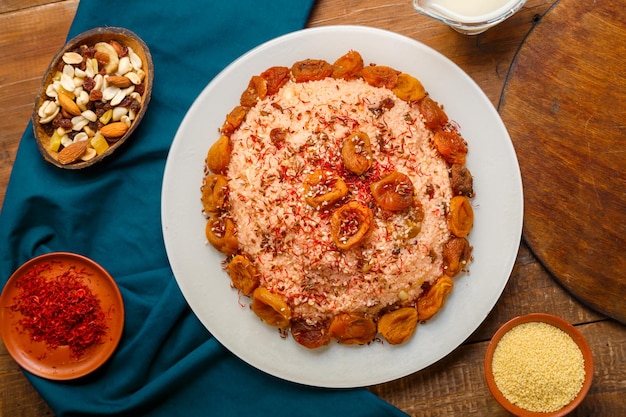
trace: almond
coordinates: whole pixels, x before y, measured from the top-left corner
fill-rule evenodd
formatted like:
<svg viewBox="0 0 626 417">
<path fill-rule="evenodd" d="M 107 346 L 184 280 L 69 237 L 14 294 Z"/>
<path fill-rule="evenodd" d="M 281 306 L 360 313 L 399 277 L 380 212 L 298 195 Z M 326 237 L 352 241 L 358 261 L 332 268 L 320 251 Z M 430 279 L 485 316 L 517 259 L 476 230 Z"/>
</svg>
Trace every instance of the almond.
<svg viewBox="0 0 626 417">
<path fill-rule="evenodd" d="M 73 143 L 66 147 L 61 150 L 58 155 L 58 161 L 64 165 L 73 163 L 81 157 L 87 148 L 88 144 L 88 141 L 79 141 Z"/>
<path fill-rule="evenodd" d="M 118 138 L 124 135 L 128 130 L 128 126 L 123 122 L 115 122 L 106 125 L 101 128 L 100 132 L 104 137 L 108 139 L 113 138 Z"/>
<path fill-rule="evenodd" d="M 81 114 L 81 111 L 77 104 L 68 96 L 66 94 L 60 93 L 58 96 L 59 103 L 62 108 L 68 113 L 74 116 L 77 116 Z"/>
<path fill-rule="evenodd" d="M 132 82 L 128 77 L 124 76 L 108 76 L 106 79 L 108 85 L 120 88 L 126 88 L 131 86 Z"/>
</svg>

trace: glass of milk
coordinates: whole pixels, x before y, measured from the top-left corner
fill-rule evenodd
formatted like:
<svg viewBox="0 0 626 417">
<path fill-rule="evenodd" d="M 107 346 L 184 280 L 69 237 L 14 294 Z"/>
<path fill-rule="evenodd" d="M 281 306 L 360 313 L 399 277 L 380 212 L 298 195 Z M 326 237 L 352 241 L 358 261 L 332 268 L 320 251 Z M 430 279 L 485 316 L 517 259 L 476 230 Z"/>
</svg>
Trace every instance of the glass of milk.
<svg viewBox="0 0 626 417">
<path fill-rule="evenodd" d="M 461 33 L 472 35 L 478 34 L 483 32 L 508 18 L 520 9 L 527 0 L 413 0 L 414 7 L 418 13 L 431 17 L 444 23 Z"/>
</svg>

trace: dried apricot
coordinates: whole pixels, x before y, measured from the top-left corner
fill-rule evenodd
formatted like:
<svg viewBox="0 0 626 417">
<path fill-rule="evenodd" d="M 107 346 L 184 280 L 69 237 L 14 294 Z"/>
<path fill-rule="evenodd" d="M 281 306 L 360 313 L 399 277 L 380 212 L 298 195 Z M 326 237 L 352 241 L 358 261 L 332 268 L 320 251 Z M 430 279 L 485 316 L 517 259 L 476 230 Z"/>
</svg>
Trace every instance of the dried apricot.
<svg viewBox="0 0 626 417">
<path fill-rule="evenodd" d="M 225 176 L 218 174 L 212 174 L 205 177 L 201 190 L 202 193 L 201 200 L 203 204 L 204 213 L 217 213 L 225 207 L 227 196 L 228 182 Z"/>
<path fill-rule="evenodd" d="M 331 171 L 317 170 L 306 177 L 303 184 L 305 201 L 311 206 L 315 208 L 328 205 L 333 203 L 344 197 L 347 193 L 348 189 L 343 179 Z"/>
<path fill-rule="evenodd" d="M 400 72 L 392 68 L 385 66 L 379 66 L 373 65 L 364 67 L 362 71 L 362 78 L 370 85 L 377 87 L 383 87 L 392 90 L 398 85 L 398 76 Z"/>
<path fill-rule="evenodd" d="M 227 267 L 227 271 L 230 277 L 234 287 L 241 291 L 244 295 L 248 296 L 258 287 L 260 280 L 257 269 L 249 259 L 242 255 L 236 255 L 229 263 Z"/>
<path fill-rule="evenodd" d="M 445 125 L 448 121 L 448 117 L 440 105 L 427 95 L 419 103 L 419 110 L 424 120 L 425 126 L 432 130 L 440 128 Z"/>
<path fill-rule="evenodd" d="M 397 84 L 393 91 L 396 96 L 402 100 L 411 102 L 420 100 L 424 97 L 426 93 L 425 89 L 420 81 L 416 78 L 410 75 L 405 73 L 400 73 L 397 78 Z"/>
<path fill-rule="evenodd" d="M 230 136 L 240 125 L 243 121 L 247 113 L 248 109 L 240 105 L 234 108 L 226 117 L 226 119 L 220 131 L 223 135 Z"/>
<path fill-rule="evenodd" d="M 418 299 L 417 304 L 418 317 L 421 322 L 429 319 L 443 307 L 446 297 L 452 290 L 454 285 L 452 279 L 446 276 L 442 276 L 437 281 L 428 291 L 427 293 Z"/>
<path fill-rule="evenodd" d="M 444 273 L 448 276 L 453 277 L 457 275 L 468 263 L 470 261 L 472 248 L 468 240 L 461 237 L 452 237 L 445 245 L 442 253 Z"/>
<path fill-rule="evenodd" d="M 412 307 L 404 307 L 384 314 L 378 321 L 378 332 L 391 344 L 402 344 L 412 337 L 417 327 L 418 321 L 418 313 L 416 309 Z"/>
<path fill-rule="evenodd" d="M 273 293 L 263 287 L 257 287 L 252 294 L 252 302 L 250 306 L 253 312 L 262 320 L 269 325 L 284 328 L 288 327 L 290 323 L 291 313 L 290 308 L 279 295 Z"/>
<path fill-rule="evenodd" d="M 230 138 L 228 136 L 222 135 L 210 148 L 207 155 L 206 162 L 207 166 L 211 172 L 219 174 L 224 174 L 230 162 L 231 148 Z"/>
<path fill-rule="evenodd" d="M 242 94 L 240 100 L 241 106 L 246 107 L 253 107 L 257 101 L 266 97 L 267 93 L 267 81 L 260 76 L 254 75 L 251 79 L 246 90 Z"/>
<path fill-rule="evenodd" d="M 233 222 L 230 218 L 213 217 L 207 220 L 205 231 L 206 236 L 209 242 L 214 248 L 223 253 L 229 255 L 235 254 L 238 250 L 238 243 L 235 226 Z"/>
<path fill-rule="evenodd" d="M 434 144 L 439 153 L 441 154 L 445 161 L 451 164 L 465 164 L 466 160 L 466 155 L 468 151 L 467 143 L 465 141 L 457 132 L 449 131 L 438 131 L 433 138 Z"/>
<path fill-rule="evenodd" d="M 325 321 L 312 324 L 308 324 L 303 318 L 298 320 L 292 320 L 291 325 L 291 332 L 292 336 L 296 342 L 310 349 L 317 348 L 328 344 L 330 341 L 329 323 Z"/>
<path fill-rule="evenodd" d="M 361 55 L 356 51 L 350 51 L 339 58 L 333 63 L 332 68 L 333 68 L 332 77 L 336 79 L 341 79 L 350 80 L 359 77 L 363 68 L 363 60 Z"/>
<path fill-rule="evenodd" d="M 333 69 L 332 65 L 327 62 L 327 61 L 319 59 L 306 59 L 306 60 L 295 62 L 291 68 L 291 72 L 296 82 L 303 82 L 321 80 L 332 75 Z"/>
<path fill-rule="evenodd" d="M 370 169 L 373 159 L 371 146 L 369 136 L 363 132 L 354 132 L 345 139 L 342 145 L 341 154 L 344 165 L 348 170 L 357 175 L 361 175 Z"/>
<path fill-rule="evenodd" d="M 405 174 L 394 171 L 377 182 L 371 184 L 370 189 L 372 195 L 379 206 L 385 210 L 394 211 L 401 211 L 413 205 L 414 201 L 414 186 L 410 178 Z"/>
<path fill-rule="evenodd" d="M 268 68 L 268 69 L 259 75 L 266 80 L 267 84 L 267 95 L 271 96 L 276 94 L 279 90 L 289 79 L 290 75 L 290 71 L 288 67 L 279 66 L 276 66 Z"/>
<path fill-rule="evenodd" d="M 329 328 L 330 336 L 338 340 L 342 344 L 366 344 L 373 340 L 377 332 L 377 327 L 373 320 L 361 315 L 353 313 L 343 313 L 336 316 L 332 321 Z"/>
<path fill-rule="evenodd" d="M 373 214 L 370 208 L 355 201 L 351 201 L 334 211 L 331 217 L 331 233 L 333 241 L 339 249 L 346 250 L 360 243 L 368 234 L 373 224 Z"/>
<path fill-rule="evenodd" d="M 474 213 L 469 199 L 464 196 L 455 196 L 450 200 L 447 220 L 448 226 L 452 234 L 457 237 L 466 237 L 470 232 L 473 226 Z"/>
</svg>

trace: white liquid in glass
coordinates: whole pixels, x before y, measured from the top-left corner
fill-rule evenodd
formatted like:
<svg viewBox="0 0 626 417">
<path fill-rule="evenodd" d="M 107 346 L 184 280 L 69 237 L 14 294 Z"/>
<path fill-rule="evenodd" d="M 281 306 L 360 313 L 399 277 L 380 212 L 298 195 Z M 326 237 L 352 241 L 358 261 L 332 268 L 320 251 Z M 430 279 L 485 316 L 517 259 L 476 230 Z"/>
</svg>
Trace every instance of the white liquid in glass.
<svg viewBox="0 0 626 417">
<path fill-rule="evenodd" d="M 502 8 L 509 8 L 520 0 L 431 0 L 427 3 L 432 7 L 437 9 L 444 13 L 456 16 L 463 16 L 471 18 L 476 18 L 482 16 L 487 16 Z M 508 5 L 510 7 L 503 7 Z"/>
</svg>

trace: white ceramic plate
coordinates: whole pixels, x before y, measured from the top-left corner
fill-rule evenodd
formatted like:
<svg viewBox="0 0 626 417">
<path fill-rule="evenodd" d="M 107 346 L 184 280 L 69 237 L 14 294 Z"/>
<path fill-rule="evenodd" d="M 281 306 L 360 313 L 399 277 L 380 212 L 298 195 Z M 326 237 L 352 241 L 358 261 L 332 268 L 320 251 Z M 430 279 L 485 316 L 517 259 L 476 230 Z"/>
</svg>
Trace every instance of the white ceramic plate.
<svg viewBox="0 0 626 417">
<path fill-rule="evenodd" d="M 196 315 L 206 327 L 226 348 L 251 365 L 267 373 L 293 382 L 322 387 L 355 387 L 387 382 L 421 370 L 452 352 L 481 324 L 496 303 L 508 280 L 518 251 L 522 227 L 523 203 L 521 177 L 515 152 L 505 127 L 493 105 L 469 76 L 441 54 L 409 38 L 379 29 L 351 26 L 330 26 L 295 32 L 270 41 L 250 51 L 232 63 L 210 82 L 190 108 L 175 137 L 167 161 L 162 188 L 162 218 L 164 239 L 170 263 L 181 290 Z M 366 62 L 390 66 L 418 77 L 434 99 L 444 104 L 448 116 L 459 124 L 470 149 L 467 164 L 475 179 L 475 225 L 470 237 L 475 257 L 470 274 L 456 278 L 456 284 L 443 309 L 429 322 L 419 326 L 413 338 L 404 345 L 394 346 L 375 342 L 368 346 L 345 346 L 334 343 L 322 349 L 310 350 L 299 345 L 290 337 L 282 339 L 276 329 L 262 323 L 247 306 L 247 300 L 230 287 L 230 279 L 222 268 L 223 256 L 206 243 L 200 193 L 204 161 L 208 149 L 215 140 L 227 113 L 236 105 L 250 78 L 275 65 L 290 66 L 297 61 L 308 58 L 323 59 L 331 62 L 351 49 L 359 51 Z"/>
</svg>

